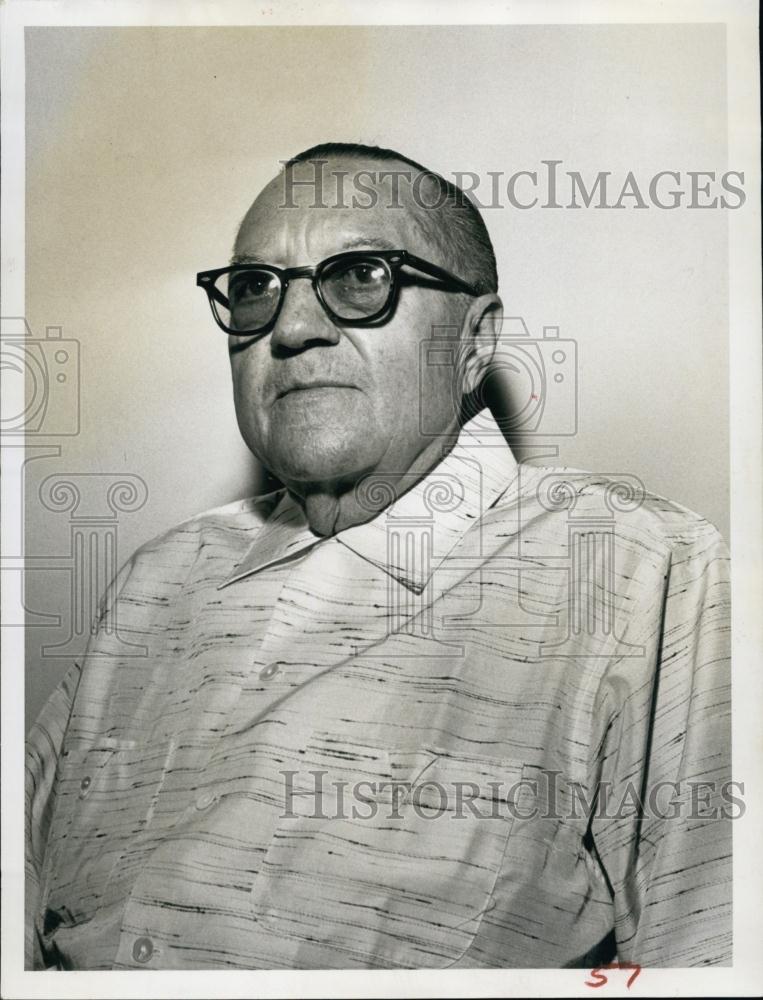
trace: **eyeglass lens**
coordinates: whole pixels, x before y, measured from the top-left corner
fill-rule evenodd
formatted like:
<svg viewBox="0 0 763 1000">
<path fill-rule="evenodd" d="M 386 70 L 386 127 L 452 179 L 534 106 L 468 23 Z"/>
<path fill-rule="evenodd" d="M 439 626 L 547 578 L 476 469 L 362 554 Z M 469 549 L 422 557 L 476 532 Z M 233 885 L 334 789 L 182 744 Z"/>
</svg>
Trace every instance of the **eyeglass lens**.
<svg viewBox="0 0 763 1000">
<path fill-rule="evenodd" d="M 222 311 L 221 317 L 226 325 L 238 330 L 255 330 L 264 326 L 271 321 L 278 307 L 281 294 L 281 282 L 277 275 L 263 270 L 251 269 L 222 276 L 222 285 L 220 289 L 226 296 L 230 304 L 228 316 Z M 227 280 L 227 292 L 224 286 Z"/>
<path fill-rule="evenodd" d="M 392 273 L 387 263 L 377 258 L 357 259 L 350 261 L 336 261 L 321 269 L 318 284 L 325 304 L 340 320 L 349 321 L 370 318 L 383 310 L 389 299 L 392 285 Z M 218 289 L 231 305 L 228 310 L 218 301 L 216 305 L 220 319 L 226 327 L 242 332 L 255 331 L 268 325 L 276 315 L 281 298 L 281 281 L 277 274 L 254 267 L 221 275 L 216 284 Z"/>
</svg>

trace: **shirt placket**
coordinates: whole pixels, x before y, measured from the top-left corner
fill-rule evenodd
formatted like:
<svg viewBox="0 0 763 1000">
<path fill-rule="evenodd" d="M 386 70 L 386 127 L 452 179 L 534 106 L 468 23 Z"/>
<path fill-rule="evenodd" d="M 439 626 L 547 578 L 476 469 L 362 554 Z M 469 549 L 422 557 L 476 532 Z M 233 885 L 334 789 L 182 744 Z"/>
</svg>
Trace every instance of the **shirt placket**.
<svg viewBox="0 0 763 1000">
<path fill-rule="evenodd" d="M 387 575 L 376 567 L 369 565 L 335 539 L 329 539 L 293 563 L 263 572 L 277 572 L 285 578 L 259 647 L 252 654 L 252 670 L 249 678 L 242 686 L 240 696 L 230 719 L 228 730 L 234 731 L 266 715 L 275 704 L 308 681 L 315 681 L 322 672 L 349 660 L 363 648 L 384 638 L 389 628 Z"/>
</svg>

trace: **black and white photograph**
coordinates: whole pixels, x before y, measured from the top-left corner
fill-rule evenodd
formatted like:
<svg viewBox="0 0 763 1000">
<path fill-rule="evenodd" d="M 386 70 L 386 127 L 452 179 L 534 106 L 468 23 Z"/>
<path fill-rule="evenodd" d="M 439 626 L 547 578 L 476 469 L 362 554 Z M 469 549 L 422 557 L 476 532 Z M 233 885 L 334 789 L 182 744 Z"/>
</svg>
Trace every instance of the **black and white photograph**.
<svg viewBox="0 0 763 1000">
<path fill-rule="evenodd" d="M 755 996 L 762 977 L 760 879 L 763 530 L 758 9 L 750 2 L 382 4 L 105 3 L 9 0 L 2 10 L 2 294 L 3 996 L 16 997 L 655 996 Z"/>
</svg>

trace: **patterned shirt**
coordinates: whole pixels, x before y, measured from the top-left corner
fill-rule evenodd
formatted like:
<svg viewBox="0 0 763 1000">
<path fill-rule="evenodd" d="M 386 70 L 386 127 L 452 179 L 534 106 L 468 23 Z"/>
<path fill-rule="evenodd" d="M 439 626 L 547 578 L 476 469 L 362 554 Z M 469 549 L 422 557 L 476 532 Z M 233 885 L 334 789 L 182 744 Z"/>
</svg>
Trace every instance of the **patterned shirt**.
<svg viewBox="0 0 763 1000">
<path fill-rule="evenodd" d="M 198 515 L 140 548 L 119 572 L 102 605 L 98 626 L 81 663 L 72 665 L 30 734 L 28 758 L 28 966 L 66 969 L 587 967 L 613 958 L 655 967 L 730 964 L 730 821 L 739 803 L 729 790 L 730 738 L 727 551 L 715 527 L 681 506 L 647 492 L 636 478 L 518 465 L 493 421 L 483 413 L 472 419 L 433 470 L 417 482 L 373 477 L 359 483 L 359 497 L 382 512 L 329 538 L 313 535 L 300 508 L 284 490 Z"/>
</svg>

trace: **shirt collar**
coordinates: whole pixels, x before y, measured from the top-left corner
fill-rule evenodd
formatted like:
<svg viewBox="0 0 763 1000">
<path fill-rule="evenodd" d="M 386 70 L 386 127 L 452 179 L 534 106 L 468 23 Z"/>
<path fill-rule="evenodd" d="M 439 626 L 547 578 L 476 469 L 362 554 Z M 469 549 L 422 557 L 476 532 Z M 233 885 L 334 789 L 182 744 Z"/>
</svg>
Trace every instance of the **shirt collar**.
<svg viewBox="0 0 763 1000">
<path fill-rule="evenodd" d="M 423 591 L 433 573 L 461 538 L 506 491 L 515 478 L 517 462 L 489 410 L 483 410 L 462 428 L 454 446 L 430 472 L 416 481 L 408 482 L 405 475 L 395 482 L 380 475 L 369 476 L 360 486 L 372 497 L 382 491 L 389 494 L 391 502 L 372 520 L 346 529 L 332 537 L 416 593 Z M 292 557 L 329 540 L 312 532 L 301 508 L 287 491 L 262 527 L 241 561 L 217 589 Z"/>
</svg>

